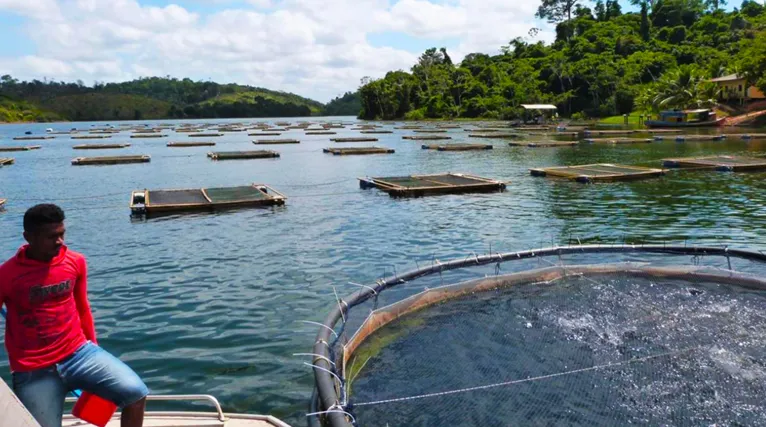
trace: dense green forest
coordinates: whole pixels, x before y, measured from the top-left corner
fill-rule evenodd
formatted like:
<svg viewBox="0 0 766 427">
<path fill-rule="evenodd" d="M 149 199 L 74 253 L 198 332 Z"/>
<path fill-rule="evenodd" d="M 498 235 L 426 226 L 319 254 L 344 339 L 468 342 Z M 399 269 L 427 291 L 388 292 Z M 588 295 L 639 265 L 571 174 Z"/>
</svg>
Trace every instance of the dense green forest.
<svg viewBox="0 0 766 427">
<path fill-rule="evenodd" d="M 107 120 L 125 120 L 179 118 L 219 118 L 308 116 L 322 114 L 325 106 L 319 102 L 288 93 L 234 84 L 220 84 L 212 82 L 196 82 L 189 79 L 162 78 L 154 77 L 119 83 L 96 84 L 92 86 L 85 86 L 82 82 L 70 83 L 50 81 L 20 81 L 7 75 L 0 77 L 0 121 Z"/>
<path fill-rule="evenodd" d="M 357 116 L 361 110 L 361 100 L 359 92 L 346 92 L 343 96 L 335 98 L 325 105 L 324 115 L 331 116 Z"/>
<path fill-rule="evenodd" d="M 360 117 L 368 119 L 480 118 L 511 119 L 522 116 L 521 103 L 552 103 L 558 105 L 560 115 L 576 117 L 602 117 L 639 111 L 655 111 L 669 108 L 708 107 L 715 103 L 718 89 L 708 79 L 737 72 L 762 89 L 766 89 L 766 7 L 754 1 L 745 0 L 739 9 L 723 11 L 724 0 L 630 0 L 638 12 L 623 13 L 623 8 L 617 0 L 598 1 L 589 8 L 584 0 L 542 0 L 537 16 L 556 24 L 556 40 L 553 44 L 530 43 L 521 38 L 514 39 L 495 56 L 478 53 L 467 55 L 460 64 L 454 64 L 446 49 L 428 49 L 409 72 L 393 70 L 380 79 L 368 81 L 360 88 L 362 108 Z M 530 35 L 535 36 L 540 30 L 532 28 Z"/>
</svg>

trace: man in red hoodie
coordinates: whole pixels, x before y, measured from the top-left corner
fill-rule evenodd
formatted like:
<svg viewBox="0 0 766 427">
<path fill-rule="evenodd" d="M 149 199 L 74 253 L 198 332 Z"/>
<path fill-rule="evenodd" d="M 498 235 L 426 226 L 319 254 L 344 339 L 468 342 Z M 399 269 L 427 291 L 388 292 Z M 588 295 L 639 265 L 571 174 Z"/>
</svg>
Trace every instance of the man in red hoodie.
<svg viewBox="0 0 766 427">
<path fill-rule="evenodd" d="M 129 367 L 97 345 L 95 329 L 87 295 L 87 268 L 84 256 L 68 249 L 64 244 L 64 212 L 56 205 L 44 204 L 32 207 L 24 215 L 24 237 L 28 244 L 19 249 L 16 255 L 0 266 L 0 307 L 5 304 L 7 311 L 5 342 L 13 375 L 13 388 L 18 397 L 42 427 L 61 427 L 64 401 L 68 391 L 80 389 L 109 400 L 123 408 L 121 427 L 142 427 L 147 387 Z"/>
</svg>

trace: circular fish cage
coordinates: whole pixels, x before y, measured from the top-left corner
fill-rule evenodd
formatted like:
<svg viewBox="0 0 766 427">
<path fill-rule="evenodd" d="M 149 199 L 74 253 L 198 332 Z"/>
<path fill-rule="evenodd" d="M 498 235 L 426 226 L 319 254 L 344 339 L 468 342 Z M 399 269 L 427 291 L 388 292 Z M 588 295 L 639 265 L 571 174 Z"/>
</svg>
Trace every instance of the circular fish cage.
<svg viewBox="0 0 766 427">
<path fill-rule="evenodd" d="M 581 245 L 469 257 L 442 263 L 434 259 L 426 266 L 367 285 L 355 285 L 357 292 L 338 300 L 320 328 L 311 354 L 316 386 L 309 424 L 329 426 L 532 425 L 704 425 L 755 425 L 766 417 L 766 361 L 766 254 L 722 247 Z"/>
</svg>

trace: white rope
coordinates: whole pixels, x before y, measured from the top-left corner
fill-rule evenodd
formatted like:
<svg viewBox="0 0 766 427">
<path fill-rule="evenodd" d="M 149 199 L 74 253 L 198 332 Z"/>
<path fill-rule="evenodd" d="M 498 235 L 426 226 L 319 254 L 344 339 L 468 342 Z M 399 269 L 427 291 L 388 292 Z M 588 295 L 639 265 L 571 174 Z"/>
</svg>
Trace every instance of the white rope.
<svg viewBox="0 0 766 427">
<path fill-rule="evenodd" d="M 677 351 L 631 359 L 627 361 L 611 363 L 557 373 L 528 378 L 472 387 L 453 390 L 412 396 L 359 403 L 355 403 L 354 406 L 370 406 L 391 403 L 404 402 L 434 397 L 438 397 L 474 391 L 483 390 L 500 387 L 548 379 L 586 372 L 601 370 L 630 364 L 637 363 L 659 358 L 672 356 L 693 351 L 703 347 L 694 347 Z"/>
</svg>

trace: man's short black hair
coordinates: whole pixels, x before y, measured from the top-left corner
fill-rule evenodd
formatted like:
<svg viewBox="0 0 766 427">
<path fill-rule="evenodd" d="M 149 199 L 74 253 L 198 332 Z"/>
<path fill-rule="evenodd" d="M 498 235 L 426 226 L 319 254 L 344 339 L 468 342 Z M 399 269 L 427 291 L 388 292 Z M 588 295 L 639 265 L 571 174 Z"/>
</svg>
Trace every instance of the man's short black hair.
<svg viewBox="0 0 766 427">
<path fill-rule="evenodd" d="M 27 210 L 24 216 L 23 222 L 24 232 L 31 233 L 37 231 L 40 226 L 47 224 L 55 224 L 62 223 L 65 219 L 65 214 L 61 208 L 54 204 L 39 204 Z"/>
</svg>

